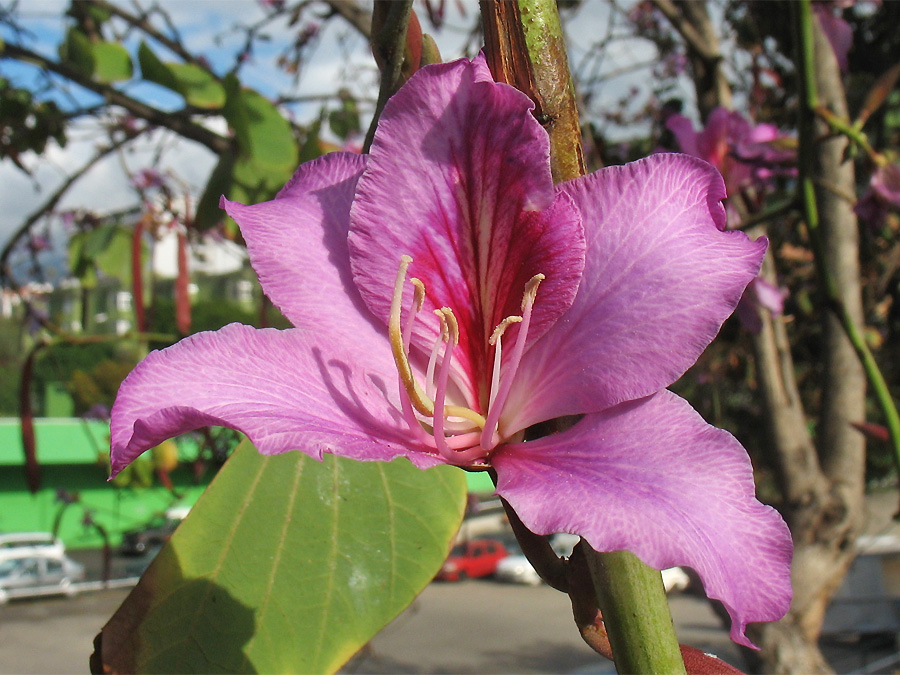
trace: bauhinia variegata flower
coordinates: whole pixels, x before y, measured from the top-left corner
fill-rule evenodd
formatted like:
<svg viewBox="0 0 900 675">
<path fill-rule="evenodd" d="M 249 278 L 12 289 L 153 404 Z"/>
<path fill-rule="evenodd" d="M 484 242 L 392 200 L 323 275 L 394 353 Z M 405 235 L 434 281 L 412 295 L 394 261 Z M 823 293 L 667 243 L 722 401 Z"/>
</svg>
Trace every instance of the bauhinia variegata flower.
<svg viewBox="0 0 900 675">
<path fill-rule="evenodd" d="M 733 619 L 732 638 L 746 645 L 746 623 L 779 619 L 789 607 L 790 535 L 776 511 L 756 501 L 749 457 L 732 435 L 708 425 L 685 401 L 664 389 L 684 373 L 718 332 L 760 267 L 767 243 L 725 230 L 721 176 L 705 162 L 683 155 L 660 155 L 553 186 L 549 165 L 549 144 L 525 94 L 492 80 L 483 58 L 422 68 L 386 105 L 369 155 L 334 153 L 303 165 L 273 201 L 249 206 L 222 199 L 224 208 L 239 224 L 263 289 L 296 328 L 282 331 L 237 325 L 193 336 L 146 358 L 123 383 L 112 414 L 112 464 L 114 473 L 165 438 L 210 424 L 238 428 L 266 455 L 297 449 L 319 459 L 326 452 L 363 461 L 406 457 L 421 469 L 442 464 L 496 471 L 497 489 L 534 533 L 569 532 L 583 536 L 597 551 L 628 549 L 654 568 L 689 565 L 699 573 L 710 596 L 722 600 Z M 568 430 L 533 439 L 536 425 L 568 416 L 580 416 Z"/>
</svg>

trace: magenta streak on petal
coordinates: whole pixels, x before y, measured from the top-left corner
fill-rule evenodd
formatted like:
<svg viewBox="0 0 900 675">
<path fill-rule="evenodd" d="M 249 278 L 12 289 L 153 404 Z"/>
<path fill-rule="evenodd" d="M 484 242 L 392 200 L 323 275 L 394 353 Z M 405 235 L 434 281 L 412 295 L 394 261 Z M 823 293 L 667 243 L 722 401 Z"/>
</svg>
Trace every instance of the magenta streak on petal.
<svg viewBox="0 0 900 675">
<path fill-rule="evenodd" d="M 350 256 L 356 283 L 373 314 L 384 319 L 389 313 L 387 287 L 394 275 L 398 252 L 415 259 L 414 273 L 425 283 L 428 293 L 422 321 L 418 321 L 411 340 L 416 351 L 429 354 L 440 326 L 429 313 L 439 307 L 452 307 L 460 326 L 460 343 L 454 354 L 454 378 L 471 408 L 484 409 L 488 390 L 484 376 L 491 370 L 486 341 L 499 321 L 517 310 L 522 287 L 533 275 L 543 271 L 548 277 L 541 304 L 535 311 L 530 332 L 533 339 L 548 329 L 574 298 L 584 254 L 580 217 L 568 197 L 555 195 L 549 168 L 549 143 L 546 133 L 531 115 L 532 101 L 513 88 L 483 81 L 478 64 L 458 62 L 420 71 L 385 107 L 364 176 L 360 180 L 351 212 Z"/>
</svg>

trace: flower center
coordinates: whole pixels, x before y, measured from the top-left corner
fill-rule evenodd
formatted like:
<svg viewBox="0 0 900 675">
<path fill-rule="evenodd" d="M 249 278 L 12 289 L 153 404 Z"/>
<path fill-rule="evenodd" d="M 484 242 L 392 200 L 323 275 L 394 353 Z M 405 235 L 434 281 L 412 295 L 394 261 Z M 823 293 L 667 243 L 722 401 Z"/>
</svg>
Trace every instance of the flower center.
<svg viewBox="0 0 900 675">
<path fill-rule="evenodd" d="M 417 380 L 409 360 L 411 337 L 416 318 L 424 305 L 425 287 L 419 279 L 411 278 L 410 282 L 414 288 L 412 303 L 404 322 L 402 315 L 402 298 L 408 270 L 413 261 L 410 256 L 402 255 L 400 261 L 393 294 L 388 327 L 392 352 L 399 376 L 401 405 L 404 418 L 416 438 L 434 449 L 449 463 L 457 465 L 470 465 L 486 458 L 503 439 L 499 429 L 500 417 L 523 353 L 538 285 L 545 278 L 543 274 L 534 275 L 525 286 L 522 303 L 522 315 L 507 317 L 497 325 L 489 339 L 487 347 L 494 349 L 491 383 L 486 416 L 469 407 L 450 404 L 446 402 L 454 350 L 459 342 L 459 325 L 451 308 L 443 307 L 434 311 L 441 321 L 441 330 L 432 349 L 426 369 L 424 389 Z M 514 323 L 519 324 L 518 334 L 505 364 L 502 359 L 502 338 L 507 328 Z"/>
</svg>

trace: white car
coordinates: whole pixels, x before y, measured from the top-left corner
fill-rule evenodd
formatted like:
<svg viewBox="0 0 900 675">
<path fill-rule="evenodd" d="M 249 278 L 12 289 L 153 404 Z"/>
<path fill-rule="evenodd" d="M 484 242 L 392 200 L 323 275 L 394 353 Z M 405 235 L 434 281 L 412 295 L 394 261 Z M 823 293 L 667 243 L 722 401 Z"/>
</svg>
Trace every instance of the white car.
<svg viewBox="0 0 900 675">
<path fill-rule="evenodd" d="M 514 583 L 518 583 L 535 586 L 540 585 L 543 581 L 531 564 L 523 554 L 509 556 L 499 562 L 494 575 L 497 580 Z M 685 590 L 691 581 L 685 571 L 679 567 L 675 567 L 662 570 L 663 581 L 666 592 Z M 558 555 L 568 557 L 580 539 L 575 535 L 561 534 L 551 536 L 551 545 Z"/>
<path fill-rule="evenodd" d="M 29 555 L 40 555 L 63 556 L 65 552 L 65 547 L 62 541 L 48 532 L 24 532 L 22 533 L 14 533 L 0 534 L 0 562 L 13 558 L 19 558 Z"/>
<path fill-rule="evenodd" d="M 500 561 L 494 575 L 497 580 L 536 586 L 540 585 L 543 581 L 526 557 L 521 554 L 511 555 Z M 570 557 L 575 546 L 580 540 L 579 536 L 563 533 L 551 535 L 550 542 L 552 547 L 556 554 L 562 557 Z"/>
<path fill-rule="evenodd" d="M 73 584 L 86 578 L 84 566 L 64 556 L 36 554 L 3 560 L 0 564 L 0 605 L 12 598 L 46 595 L 73 595 L 78 591 Z"/>
</svg>

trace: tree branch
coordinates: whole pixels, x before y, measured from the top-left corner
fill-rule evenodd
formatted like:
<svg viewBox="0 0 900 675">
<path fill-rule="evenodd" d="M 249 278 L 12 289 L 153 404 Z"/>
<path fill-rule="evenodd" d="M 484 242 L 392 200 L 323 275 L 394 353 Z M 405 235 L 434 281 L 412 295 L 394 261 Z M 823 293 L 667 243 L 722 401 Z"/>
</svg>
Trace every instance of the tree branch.
<svg viewBox="0 0 900 675">
<path fill-rule="evenodd" d="M 105 0 L 89 0 L 91 4 L 123 20 L 127 23 L 145 33 L 177 55 L 184 61 L 200 67 L 214 75 L 204 63 L 189 51 L 177 40 L 173 40 L 157 29 L 147 18 L 146 13 L 139 16 L 134 15 L 126 11 L 119 6 Z"/>
<path fill-rule="evenodd" d="M 220 155 L 232 151 L 232 145 L 229 140 L 192 121 L 182 112 L 165 112 L 128 96 L 112 86 L 99 83 L 72 67 L 52 60 L 19 45 L 6 44 L 0 58 L 8 58 L 36 65 L 46 70 L 57 74 L 105 98 L 110 104 L 122 107 L 135 116 L 157 126 L 167 128 L 187 139 L 200 143 L 215 153 Z"/>
<path fill-rule="evenodd" d="M 364 37 L 367 41 L 371 41 L 372 35 L 372 16 L 370 12 L 359 3 L 354 0 L 323 0 L 331 9 L 333 13 L 340 16 L 344 19 Z"/>
<path fill-rule="evenodd" d="M 686 42 L 691 63 L 692 74 L 698 94 L 698 107 L 704 121 L 715 107 L 722 106 L 730 109 L 732 105 L 731 88 L 721 67 L 722 58 L 718 36 L 708 13 L 705 0 L 683 0 L 676 5 L 672 0 L 653 0 L 654 4 Z"/>
<path fill-rule="evenodd" d="M 97 162 L 121 148 L 145 132 L 141 131 L 127 136 L 119 141 L 115 141 L 100 150 L 80 168 L 69 176 L 50 196 L 46 201 L 29 215 L 18 229 L 13 233 L 0 255 L 0 278 L 4 278 L 15 289 L 19 288 L 8 266 L 8 260 L 19 239 L 24 236 L 37 221 L 54 208 L 70 187 L 95 166 Z"/>
</svg>

